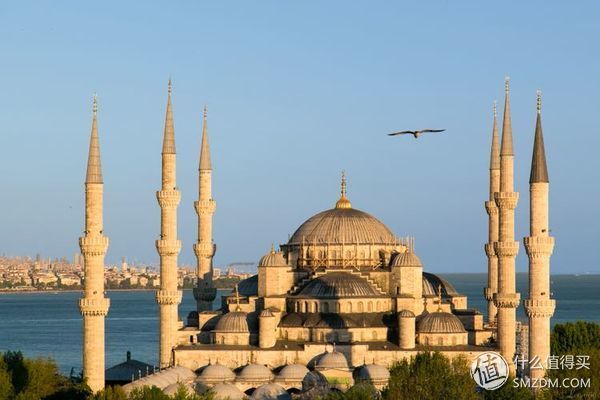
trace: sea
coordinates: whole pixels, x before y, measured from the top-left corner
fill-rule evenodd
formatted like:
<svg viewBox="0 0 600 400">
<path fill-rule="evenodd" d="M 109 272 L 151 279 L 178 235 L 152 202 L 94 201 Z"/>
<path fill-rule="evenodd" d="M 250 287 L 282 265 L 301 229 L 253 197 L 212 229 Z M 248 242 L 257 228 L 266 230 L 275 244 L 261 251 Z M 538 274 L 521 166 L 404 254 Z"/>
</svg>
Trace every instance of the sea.
<svg viewBox="0 0 600 400">
<path fill-rule="evenodd" d="M 56 361 L 63 374 L 79 373 L 82 366 L 82 320 L 78 308 L 78 300 L 81 296 L 81 292 L 43 292 L 39 293 L 0 293 L 0 352 L 21 350 L 26 357 L 49 357 Z M 158 308 L 154 298 L 154 291 L 107 291 L 112 304 L 106 320 L 106 366 L 110 367 L 126 360 L 126 351 L 131 351 L 133 358 L 153 365 L 157 364 L 158 342 Z M 600 275 L 552 275 L 551 282 L 553 297 L 558 301 L 552 324 L 581 320 L 600 322 Z M 482 292 L 487 280 L 487 274 L 439 274 L 455 286 L 457 291 L 468 297 L 468 306 L 479 310 L 485 315 L 487 306 Z M 184 290 L 182 303 L 179 308 L 180 317 L 185 320 L 187 314 L 196 307 L 191 290 Z M 527 296 L 527 274 L 517 274 L 517 289 L 523 299 Z M 229 292 L 229 290 L 219 290 L 214 308 L 220 307 L 220 296 Z M 521 305 L 518 309 L 518 319 L 527 321 Z"/>
</svg>

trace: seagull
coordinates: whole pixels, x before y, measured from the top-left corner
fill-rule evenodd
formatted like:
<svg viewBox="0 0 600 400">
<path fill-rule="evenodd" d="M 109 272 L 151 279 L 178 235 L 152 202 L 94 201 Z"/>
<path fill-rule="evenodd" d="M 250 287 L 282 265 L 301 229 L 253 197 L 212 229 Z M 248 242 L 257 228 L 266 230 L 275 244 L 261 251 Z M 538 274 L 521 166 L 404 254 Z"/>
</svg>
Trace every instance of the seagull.
<svg viewBox="0 0 600 400">
<path fill-rule="evenodd" d="M 446 130 L 444 129 L 423 129 L 421 130 L 415 130 L 417 131 L 410 130 L 402 131 L 388 134 L 388 136 L 393 136 L 405 134 L 412 134 L 416 140 L 422 133 L 434 132 L 435 133 L 439 132 L 443 132 Z"/>
</svg>

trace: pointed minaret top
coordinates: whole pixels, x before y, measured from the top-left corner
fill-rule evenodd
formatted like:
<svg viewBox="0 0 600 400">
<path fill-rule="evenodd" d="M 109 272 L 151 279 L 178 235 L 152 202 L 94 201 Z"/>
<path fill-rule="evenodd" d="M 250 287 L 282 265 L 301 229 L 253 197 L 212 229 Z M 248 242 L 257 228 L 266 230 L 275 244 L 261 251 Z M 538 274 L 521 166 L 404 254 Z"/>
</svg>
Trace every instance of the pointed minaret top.
<svg viewBox="0 0 600 400">
<path fill-rule="evenodd" d="M 207 107 L 205 104 L 203 115 L 203 125 L 201 146 L 200 155 L 200 159 L 199 170 L 212 170 L 211 164 L 211 160 L 209 142 L 208 136 L 207 117 Z"/>
<path fill-rule="evenodd" d="M 169 77 L 168 86 L 168 97 L 165 124 L 163 141 L 162 154 L 176 154 L 175 139 L 173 118 L 171 97 L 172 89 L 172 82 Z"/>
<path fill-rule="evenodd" d="M 345 171 L 342 171 L 341 184 L 341 194 L 340 198 L 336 203 L 335 208 L 338 209 L 347 209 L 351 208 L 351 204 L 347 197 L 346 196 L 346 184 Z"/>
<path fill-rule="evenodd" d="M 500 169 L 500 150 L 498 133 L 497 124 L 497 103 L 498 102 L 494 101 L 493 108 L 493 131 L 491 148 L 490 165 L 490 169 L 497 170 L 495 169 Z"/>
<path fill-rule="evenodd" d="M 509 78 L 507 75 L 505 78 L 505 100 L 503 120 L 503 124 L 501 146 L 500 154 L 503 156 L 514 156 L 513 143 L 511 121 L 510 111 L 509 92 Z"/>
<path fill-rule="evenodd" d="M 100 154 L 99 140 L 98 136 L 97 119 L 97 98 L 94 93 L 93 102 L 93 107 L 92 109 L 93 113 L 92 128 L 89 148 L 87 168 L 86 179 L 85 183 L 103 183 Z"/>
<path fill-rule="evenodd" d="M 541 113 L 541 91 L 537 90 L 537 116 L 532 160 L 530 178 L 530 183 L 543 182 L 549 182 L 545 153 L 545 149 L 542 130 Z"/>
</svg>

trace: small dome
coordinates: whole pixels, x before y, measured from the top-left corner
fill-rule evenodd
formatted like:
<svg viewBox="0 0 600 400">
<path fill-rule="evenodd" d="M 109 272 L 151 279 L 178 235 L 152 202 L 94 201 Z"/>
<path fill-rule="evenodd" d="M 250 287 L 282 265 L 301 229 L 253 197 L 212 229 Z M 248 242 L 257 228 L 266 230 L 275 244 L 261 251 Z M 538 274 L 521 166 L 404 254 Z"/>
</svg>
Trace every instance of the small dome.
<svg viewBox="0 0 600 400">
<path fill-rule="evenodd" d="M 266 267 L 283 267 L 288 265 L 284 257 L 282 252 L 278 251 L 276 252 L 273 248 L 270 252 L 263 256 L 259 262 L 259 266 Z"/>
<path fill-rule="evenodd" d="M 441 311 L 426 314 L 419 322 L 417 328 L 418 333 L 464 333 L 466 331 L 460 319 L 453 314 Z"/>
<path fill-rule="evenodd" d="M 257 400 L 291 400 L 291 396 L 287 393 L 283 387 L 277 384 L 273 383 L 269 383 L 261 386 L 256 389 L 252 394 L 251 398 Z"/>
<path fill-rule="evenodd" d="M 214 383 L 233 382 L 235 379 L 235 374 L 228 368 L 223 365 L 219 364 L 210 364 L 203 368 L 200 374 L 196 380 L 201 383 Z"/>
<path fill-rule="evenodd" d="M 271 370 L 264 365 L 258 364 L 250 364 L 242 368 L 236 379 L 246 381 L 262 381 L 269 382 L 273 377 Z"/>
<path fill-rule="evenodd" d="M 392 261 L 391 266 L 394 267 L 417 267 L 422 266 L 422 263 L 418 256 L 412 251 L 407 251 L 403 253 L 397 253 Z"/>
<path fill-rule="evenodd" d="M 302 381 L 309 372 L 308 368 L 302 365 L 298 364 L 290 364 L 283 367 L 277 376 L 276 380 L 295 381 Z"/>
<path fill-rule="evenodd" d="M 415 318 L 415 314 L 412 311 L 404 309 L 405 310 L 401 310 L 398 314 L 399 317 L 404 318 Z"/>
<path fill-rule="evenodd" d="M 334 351 L 326 353 L 320 357 L 317 363 L 315 368 L 318 370 L 329 369 L 348 369 L 349 367 L 348 362 L 344 354 L 338 352 L 334 350 Z"/>
<path fill-rule="evenodd" d="M 214 400 L 238 400 L 245 399 L 248 397 L 244 393 L 239 390 L 235 385 L 231 384 L 225 384 L 221 383 L 214 386 L 209 390 L 214 394 Z"/>
<path fill-rule="evenodd" d="M 330 272 L 312 280 L 299 292 L 298 296 L 302 297 L 319 298 L 334 298 L 357 297 L 375 297 L 383 295 L 366 280 L 354 274 L 343 272 Z"/>
<path fill-rule="evenodd" d="M 221 332 L 242 333 L 249 333 L 248 317 L 247 313 L 240 311 L 236 311 L 227 313 L 220 318 L 215 327 L 215 331 Z"/>
<path fill-rule="evenodd" d="M 390 377 L 389 371 L 386 367 L 379 365 L 373 364 L 368 365 L 364 365 L 358 368 L 355 372 L 355 376 L 356 380 L 371 382 L 378 381 L 388 381 Z"/>
<path fill-rule="evenodd" d="M 177 393 L 180 387 L 180 386 L 184 388 L 185 392 L 188 396 L 195 395 L 196 393 L 193 384 L 189 383 L 185 384 L 181 383 L 175 383 L 168 386 L 164 389 L 163 388 L 163 393 L 169 396 L 172 396 Z"/>
<path fill-rule="evenodd" d="M 323 392 L 325 394 L 329 388 L 329 384 L 326 377 L 318 371 L 311 371 L 307 373 L 302 382 L 302 392 L 308 393 L 311 391 Z"/>
<path fill-rule="evenodd" d="M 254 275 L 250 277 L 240 281 L 238 284 L 238 291 L 240 296 L 250 297 L 258 295 L 258 275 Z"/>
<path fill-rule="evenodd" d="M 424 296 L 438 296 L 438 291 L 441 286 L 442 295 L 445 297 L 452 296 L 461 296 L 451 284 L 446 280 L 442 278 L 437 275 L 431 273 L 423 272 L 423 276 L 422 281 L 423 285 L 422 288 L 422 292 Z"/>
<path fill-rule="evenodd" d="M 273 312 L 269 309 L 267 308 L 260 312 L 259 317 L 274 317 L 274 316 Z"/>
</svg>

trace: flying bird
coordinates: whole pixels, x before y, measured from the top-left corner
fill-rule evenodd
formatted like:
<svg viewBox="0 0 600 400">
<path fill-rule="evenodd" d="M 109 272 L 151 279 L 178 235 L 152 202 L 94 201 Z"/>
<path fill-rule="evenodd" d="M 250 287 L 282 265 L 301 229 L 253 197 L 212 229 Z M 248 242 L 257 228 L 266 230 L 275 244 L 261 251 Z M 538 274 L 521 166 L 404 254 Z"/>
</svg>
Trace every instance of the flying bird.
<svg viewBox="0 0 600 400">
<path fill-rule="evenodd" d="M 409 134 L 413 135 L 416 140 L 421 134 L 431 132 L 436 133 L 445 131 L 445 129 L 421 129 L 423 130 L 419 130 L 413 131 L 415 130 L 409 130 L 392 133 L 388 134 L 388 136 L 394 136 L 398 135 Z"/>
</svg>

